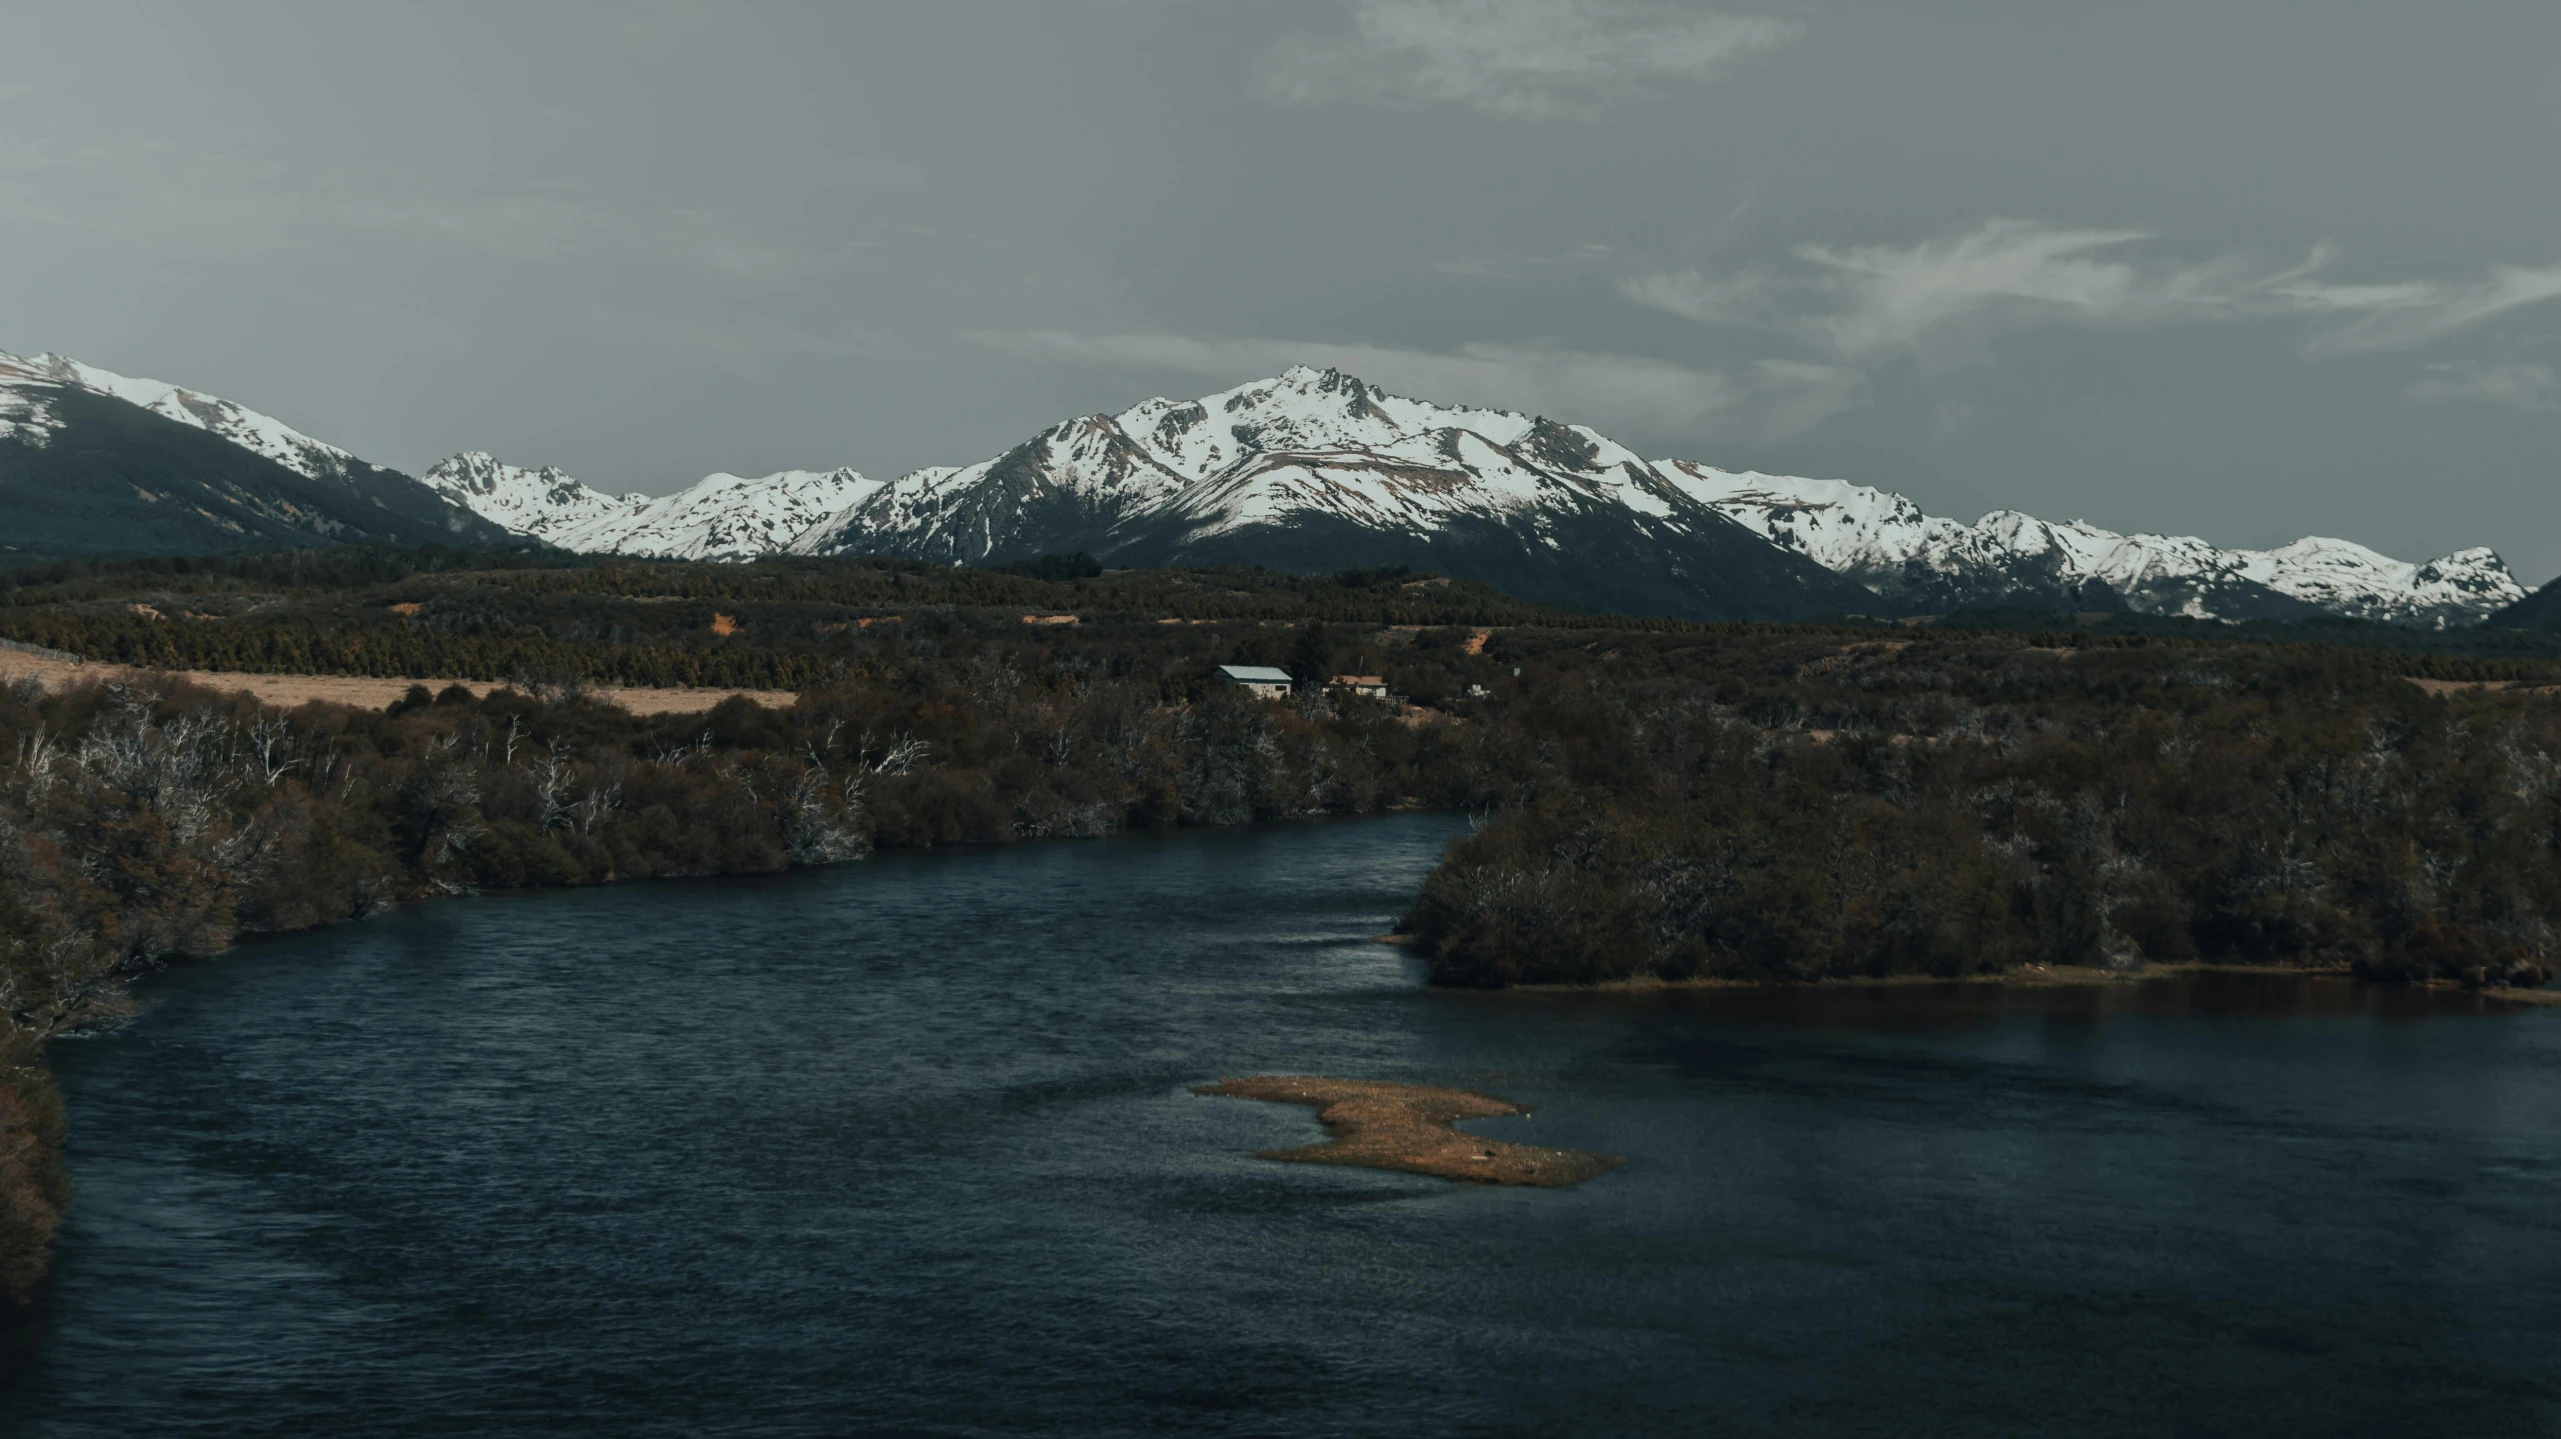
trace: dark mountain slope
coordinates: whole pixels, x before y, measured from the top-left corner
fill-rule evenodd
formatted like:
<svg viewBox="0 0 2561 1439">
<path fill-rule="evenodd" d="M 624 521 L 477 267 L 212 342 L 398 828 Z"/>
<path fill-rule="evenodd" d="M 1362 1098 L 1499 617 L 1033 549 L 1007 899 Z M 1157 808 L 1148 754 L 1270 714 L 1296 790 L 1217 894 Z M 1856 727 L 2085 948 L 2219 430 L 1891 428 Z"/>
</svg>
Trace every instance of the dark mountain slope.
<svg viewBox="0 0 2561 1439">
<path fill-rule="evenodd" d="M 11 560 L 246 551 L 338 542 L 489 545 L 522 544 L 507 531 L 396 472 L 358 463 L 328 477 L 312 478 L 215 435 L 113 397 L 70 386 L 24 386 L 18 393 L 43 409 L 45 425 L 24 424 L 0 442 L 0 556 Z"/>
<path fill-rule="evenodd" d="M 2485 627 L 2553 632 L 2561 632 L 2561 579 L 2556 579 L 2504 609 L 2490 616 L 2483 622 Z"/>
</svg>

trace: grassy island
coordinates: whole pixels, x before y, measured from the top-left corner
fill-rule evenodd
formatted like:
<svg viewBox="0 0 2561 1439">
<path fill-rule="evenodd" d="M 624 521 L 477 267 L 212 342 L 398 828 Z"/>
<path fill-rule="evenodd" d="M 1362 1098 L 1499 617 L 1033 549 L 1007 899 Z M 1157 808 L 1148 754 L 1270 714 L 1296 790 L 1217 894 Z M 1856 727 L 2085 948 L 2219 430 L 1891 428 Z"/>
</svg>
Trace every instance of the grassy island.
<svg viewBox="0 0 2561 1439">
<path fill-rule="evenodd" d="M 1508 1143 L 1463 1133 L 1453 1127 L 1460 1120 L 1525 1115 L 1529 1107 L 1467 1090 L 1386 1082 L 1280 1076 L 1225 1080 L 1193 1090 L 1202 1095 L 1248 1098 L 1315 1107 L 1331 1138 L 1321 1144 L 1258 1152 L 1257 1157 L 1278 1161 L 1346 1165 L 1420 1174 L 1467 1183 L 1560 1187 L 1575 1185 L 1625 1163 L 1617 1156 Z"/>
</svg>

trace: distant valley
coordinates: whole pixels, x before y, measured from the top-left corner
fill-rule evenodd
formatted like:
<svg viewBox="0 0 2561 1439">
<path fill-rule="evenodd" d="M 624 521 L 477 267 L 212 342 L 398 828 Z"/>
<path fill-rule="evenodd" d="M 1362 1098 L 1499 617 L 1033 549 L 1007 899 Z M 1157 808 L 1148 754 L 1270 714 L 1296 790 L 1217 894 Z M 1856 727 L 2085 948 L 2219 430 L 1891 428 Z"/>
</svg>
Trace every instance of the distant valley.
<svg viewBox="0 0 2561 1439">
<path fill-rule="evenodd" d="M 1971 525 L 1927 514 L 1901 494 L 1845 482 L 1732 472 L 1688 460 L 1650 460 L 1586 427 L 1502 411 L 1443 406 L 1391 394 L 1339 371 L 1304 368 L 1187 402 L 1157 398 L 1118 413 L 1070 419 L 987 461 L 875 480 L 849 468 L 712 476 L 674 495 L 609 494 L 555 469 L 519 467 L 482 452 L 461 453 L 413 477 L 373 464 L 230 401 L 49 356 L 0 356 L 0 500 L 10 505 L 0 558 L 232 551 L 325 543 L 538 543 L 582 553 L 732 562 L 776 554 L 882 556 L 971 565 L 1082 551 L 1116 567 L 1243 564 L 1304 573 L 1398 565 L 1484 582 L 1533 603 L 1706 620 L 1780 620 L 1839 614 L 1897 617 L 1996 607 L 2258 621 L 2342 617 L 2434 628 L 2475 624 L 2516 607 L 2520 622 L 2544 618 L 2499 557 L 2486 547 L 2408 563 L 2346 541 L 2314 537 L 2256 552 L 1999 511 Z"/>
</svg>

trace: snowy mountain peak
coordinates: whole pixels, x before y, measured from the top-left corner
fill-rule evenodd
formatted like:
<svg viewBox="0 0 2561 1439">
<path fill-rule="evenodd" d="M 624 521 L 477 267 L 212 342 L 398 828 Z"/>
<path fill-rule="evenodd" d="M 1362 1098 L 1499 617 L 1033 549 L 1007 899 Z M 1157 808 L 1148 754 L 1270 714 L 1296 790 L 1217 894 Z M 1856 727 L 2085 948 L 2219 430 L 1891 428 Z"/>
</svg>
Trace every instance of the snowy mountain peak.
<svg viewBox="0 0 2561 1439">
<path fill-rule="evenodd" d="M 1138 522 L 1179 525 L 1193 542 L 1262 525 L 1324 519 L 1421 536 L 1462 515 L 1484 517 L 1601 503 L 1662 519 L 1681 499 L 1638 456 L 1595 432 L 1497 410 L 1450 408 L 1395 395 L 1339 370 L 1297 365 L 1279 375 L 1187 401 L 1156 397 L 1118 413 L 1067 420 L 995 460 L 962 469 L 934 468 L 910 473 L 799 541 L 794 548 L 816 554 L 890 543 L 971 560 L 1025 545 L 1065 542 L 1061 535 Z"/>
<path fill-rule="evenodd" d="M 424 483 L 458 503 L 518 534 L 562 545 L 569 533 L 631 516 L 648 503 L 648 496 L 634 494 L 615 497 L 596 492 L 554 466 L 533 470 L 505 464 L 486 452 L 465 452 L 433 465 L 420 477 Z"/>
</svg>

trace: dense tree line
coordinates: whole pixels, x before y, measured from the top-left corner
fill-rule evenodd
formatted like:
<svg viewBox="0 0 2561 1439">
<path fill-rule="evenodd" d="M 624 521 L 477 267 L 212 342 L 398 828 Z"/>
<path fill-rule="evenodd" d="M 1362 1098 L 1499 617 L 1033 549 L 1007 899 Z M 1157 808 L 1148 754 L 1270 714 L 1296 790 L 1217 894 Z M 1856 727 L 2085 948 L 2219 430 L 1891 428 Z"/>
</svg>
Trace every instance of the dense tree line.
<svg viewBox="0 0 2561 1439">
<path fill-rule="evenodd" d="M 610 685 L 800 690 L 859 674 L 871 647 L 864 631 L 894 626 L 924 647 L 1056 615 L 1144 642 L 1149 626 L 1341 623 L 1402 626 L 1587 625 L 1599 620 L 1539 610 L 1481 587 L 1391 568 L 1309 578 L 1255 570 L 1103 572 L 1088 556 L 1063 556 L 985 572 L 911 562 L 783 559 L 738 566 L 593 560 L 570 566 L 530 566 L 522 555 L 354 550 L 254 557 L 206 557 L 127 565 L 52 565 L 15 573 L 0 589 L 0 637 L 117 664 L 185 669 L 512 681 L 572 676 Z"/>
<path fill-rule="evenodd" d="M 2542 985 L 2561 921 L 2561 702 L 2543 693 L 2432 697 L 2377 656 L 2268 649 L 2050 651 L 1982 642 L 1852 647 L 1809 664 L 1804 684 L 1761 690 L 1678 672 L 1611 684 L 1583 674 L 1523 700 L 1521 724 L 1559 739 L 1560 761 L 1431 875 L 1410 918 L 1439 982 L 1464 985 L 1706 978 L 1773 980 L 1998 973 L 2029 965 L 2136 966 L 2146 961 L 2312 965 L 2391 979 Z"/>
</svg>

